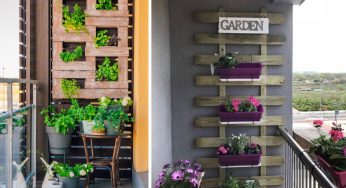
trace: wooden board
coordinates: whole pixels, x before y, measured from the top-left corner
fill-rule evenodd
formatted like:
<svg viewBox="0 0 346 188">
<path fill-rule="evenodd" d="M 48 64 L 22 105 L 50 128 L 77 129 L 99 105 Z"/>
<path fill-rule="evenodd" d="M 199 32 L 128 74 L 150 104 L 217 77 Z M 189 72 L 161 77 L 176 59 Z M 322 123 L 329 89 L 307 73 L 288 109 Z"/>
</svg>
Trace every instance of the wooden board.
<svg viewBox="0 0 346 188">
<path fill-rule="evenodd" d="M 98 99 L 102 97 L 107 96 L 113 98 L 122 98 L 127 96 L 130 94 L 128 90 L 129 89 L 80 89 L 80 91 L 76 98 L 89 99 Z M 65 97 L 63 94 L 61 89 L 57 89 L 53 87 L 52 94 L 53 98 L 56 99 L 65 99 Z"/>
<path fill-rule="evenodd" d="M 270 45 L 281 45 L 285 43 L 287 39 L 283 36 L 278 36 L 268 35 L 270 36 L 264 35 L 248 35 L 242 34 L 244 35 L 236 34 L 210 34 L 200 33 L 195 35 L 195 42 L 199 44 L 230 44 L 234 45 L 238 44 L 243 45 L 259 45 L 263 44 Z"/>
<path fill-rule="evenodd" d="M 264 166 L 280 166 L 284 164 L 284 158 L 281 156 L 262 156 L 261 159 L 261 165 Z M 204 169 L 213 168 L 219 168 L 218 158 L 200 158 L 196 160 L 197 162 L 198 163 L 202 165 Z"/>
<path fill-rule="evenodd" d="M 283 144 L 284 142 L 283 138 L 279 136 L 249 136 L 249 139 L 251 143 L 254 143 L 259 144 L 262 146 L 279 146 Z M 205 148 L 215 148 L 219 146 L 228 142 L 226 137 L 199 137 L 201 138 L 196 138 L 196 147 Z"/>
<path fill-rule="evenodd" d="M 283 85 L 285 81 L 284 76 L 273 76 L 275 75 L 267 76 L 261 76 L 261 80 L 260 81 L 256 81 L 250 82 L 252 81 L 242 82 L 221 82 L 219 76 L 201 75 L 199 75 L 195 77 L 195 82 L 197 86 L 218 86 L 222 85 L 231 86 L 253 86 L 270 85 L 274 85 L 272 86 L 279 85 Z"/>
<path fill-rule="evenodd" d="M 125 27 L 129 26 L 129 20 L 128 18 L 120 17 L 87 17 L 85 21 L 85 25 L 88 26 L 92 26 L 103 27 L 108 28 L 125 26 Z"/>
<path fill-rule="evenodd" d="M 258 181 L 261 187 L 262 186 L 276 186 L 283 185 L 284 181 L 284 177 L 282 176 L 253 176 L 249 177 L 234 177 L 239 180 L 254 179 Z M 214 188 L 219 187 L 219 182 L 223 180 L 224 179 L 218 178 L 203 178 L 202 182 L 201 184 L 203 188 Z"/>
<path fill-rule="evenodd" d="M 219 119 L 219 117 L 197 117 L 194 122 L 195 122 L 195 126 L 200 127 L 210 128 L 224 126 L 266 126 L 277 126 L 284 125 L 285 119 L 283 116 L 263 116 L 260 123 L 256 124 L 251 124 L 245 125 L 247 124 L 228 125 L 224 125 L 220 124 Z"/>
<path fill-rule="evenodd" d="M 198 11 L 200 12 L 196 12 L 194 16 L 195 20 L 199 22 L 212 23 L 218 23 L 219 19 L 219 17 L 244 17 L 259 18 L 264 17 L 269 18 L 269 23 L 272 24 L 282 24 L 285 22 L 285 18 L 283 14 L 277 13 L 263 13 L 243 12 L 229 12 L 205 11 Z"/>
<path fill-rule="evenodd" d="M 234 55 L 238 61 L 239 62 L 260 62 L 263 64 L 261 65 L 272 66 L 283 65 L 285 61 L 285 57 L 280 55 Z M 218 60 L 220 56 L 218 55 L 214 55 L 200 54 L 195 56 L 195 63 L 199 65 L 209 65 L 213 64 L 218 61 Z"/>
<path fill-rule="evenodd" d="M 235 98 L 245 99 L 248 97 L 244 96 L 236 96 L 220 97 L 216 96 L 214 97 L 197 97 L 195 98 L 195 102 L 197 106 L 218 106 L 226 104 L 228 100 L 237 99 Z M 285 99 L 283 96 L 255 96 L 256 98 L 260 100 L 261 104 L 267 106 L 273 106 L 284 105 Z"/>
</svg>

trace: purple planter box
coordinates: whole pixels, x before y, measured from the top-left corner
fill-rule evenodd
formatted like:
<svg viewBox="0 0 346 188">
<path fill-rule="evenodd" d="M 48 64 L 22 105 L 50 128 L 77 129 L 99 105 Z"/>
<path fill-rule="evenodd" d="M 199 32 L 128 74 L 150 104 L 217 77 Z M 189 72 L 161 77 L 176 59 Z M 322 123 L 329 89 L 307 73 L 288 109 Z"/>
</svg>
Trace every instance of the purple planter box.
<svg viewBox="0 0 346 188">
<path fill-rule="evenodd" d="M 257 122 L 261 120 L 263 111 L 263 107 L 262 105 L 258 106 L 257 111 L 258 112 L 227 112 L 226 109 L 225 105 L 221 105 L 220 107 L 219 116 L 221 122 L 243 122 L 248 121 Z"/>
<path fill-rule="evenodd" d="M 248 166 L 246 165 L 253 166 L 257 166 L 260 164 L 261 158 L 261 154 L 245 154 L 241 155 L 218 155 L 219 161 L 219 165 L 222 166 L 226 167 L 229 166 Z"/>
<path fill-rule="evenodd" d="M 323 169 L 325 169 L 327 172 L 333 179 L 337 184 L 337 185 L 339 188 L 343 188 L 346 187 L 346 171 L 338 171 L 336 170 L 328 164 L 329 163 L 322 158 L 322 157 L 317 155 L 317 161 L 319 162 Z"/>
<path fill-rule="evenodd" d="M 219 68 L 218 70 L 220 77 L 220 79 L 259 79 L 261 74 L 262 66 L 262 64 L 260 63 L 240 63 L 234 68 Z"/>
</svg>

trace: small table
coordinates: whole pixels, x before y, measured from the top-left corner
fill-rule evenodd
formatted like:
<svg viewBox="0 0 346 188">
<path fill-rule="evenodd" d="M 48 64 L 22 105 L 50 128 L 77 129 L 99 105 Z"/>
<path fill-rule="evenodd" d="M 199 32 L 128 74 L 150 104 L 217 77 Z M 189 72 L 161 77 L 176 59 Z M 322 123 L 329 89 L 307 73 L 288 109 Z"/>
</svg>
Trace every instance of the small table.
<svg viewBox="0 0 346 188">
<path fill-rule="evenodd" d="M 110 171 L 112 187 L 117 187 L 119 180 L 119 170 L 118 159 L 121 142 L 122 137 L 131 136 L 128 134 L 123 134 L 123 133 L 111 135 L 95 135 L 80 133 L 81 138 L 82 137 L 83 141 L 85 154 L 86 158 L 86 162 L 89 164 L 92 164 L 96 167 L 111 167 Z M 99 158 L 97 159 L 94 154 L 94 150 L 93 139 L 114 139 L 114 147 L 112 157 L 111 159 Z M 89 158 L 88 145 L 87 141 L 90 140 L 91 158 L 90 160 Z M 86 180 L 86 187 L 88 187 L 90 178 L 90 176 L 88 176 Z"/>
</svg>

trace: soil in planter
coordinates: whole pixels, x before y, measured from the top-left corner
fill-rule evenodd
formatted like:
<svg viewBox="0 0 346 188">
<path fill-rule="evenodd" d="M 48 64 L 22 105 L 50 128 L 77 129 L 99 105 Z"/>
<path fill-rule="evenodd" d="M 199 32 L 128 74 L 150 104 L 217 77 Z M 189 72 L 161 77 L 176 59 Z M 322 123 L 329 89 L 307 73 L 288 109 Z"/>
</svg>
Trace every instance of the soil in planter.
<svg viewBox="0 0 346 188">
<path fill-rule="evenodd" d="M 118 29 L 116 28 L 97 28 L 96 31 L 97 34 L 100 31 L 107 30 L 107 32 L 108 30 L 107 35 L 113 38 L 110 39 L 110 41 L 108 46 L 118 46 L 118 40 L 119 42 L 120 38 L 118 38 Z"/>
<path fill-rule="evenodd" d="M 82 8 L 80 9 L 85 10 L 86 8 L 86 0 L 63 0 L 63 5 L 68 6 L 69 6 L 70 12 L 73 12 L 73 7 L 76 3 L 77 4 Z"/>
<path fill-rule="evenodd" d="M 63 42 L 63 51 L 66 51 L 73 52 L 75 48 L 78 48 L 76 47 L 81 46 L 83 51 L 83 53 L 82 57 L 76 60 L 77 61 L 84 61 L 86 60 L 85 53 L 85 49 L 86 43 L 79 43 L 67 42 Z"/>
</svg>

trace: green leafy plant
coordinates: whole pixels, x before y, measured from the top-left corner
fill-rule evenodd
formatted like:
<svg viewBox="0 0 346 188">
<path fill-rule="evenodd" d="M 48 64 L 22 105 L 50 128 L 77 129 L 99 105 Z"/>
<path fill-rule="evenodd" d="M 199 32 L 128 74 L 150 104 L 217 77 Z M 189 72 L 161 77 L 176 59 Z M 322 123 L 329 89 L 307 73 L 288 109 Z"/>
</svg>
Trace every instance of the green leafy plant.
<svg viewBox="0 0 346 188">
<path fill-rule="evenodd" d="M 228 143 L 231 147 L 232 149 L 232 153 L 236 155 L 240 154 L 244 154 L 245 153 L 245 149 L 249 141 L 248 140 L 248 136 L 247 138 L 246 134 L 239 134 L 238 136 L 232 135 L 232 136 L 228 138 Z"/>
<path fill-rule="evenodd" d="M 130 118 L 128 114 L 121 108 L 114 108 L 116 109 L 110 108 L 99 108 L 95 118 L 96 124 L 97 125 L 104 125 L 104 121 L 108 121 L 110 127 L 117 131 L 121 131 L 125 123 L 133 122 L 133 118 Z"/>
<path fill-rule="evenodd" d="M 76 121 L 73 116 L 68 110 L 64 109 L 61 110 L 60 113 L 58 113 L 53 105 L 50 105 L 49 107 L 42 110 L 40 114 L 44 116 L 44 123 L 49 127 L 53 127 L 55 128 L 57 133 L 65 134 L 71 130 L 74 130 L 76 127 Z"/>
<path fill-rule="evenodd" d="M 66 32 L 74 31 L 77 32 L 82 32 L 86 31 L 85 24 L 85 20 L 86 16 L 79 5 L 77 4 L 75 4 L 73 8 L 75 10 L 71 13 L 70 14 L 69 6 L 63 6 L 63 25 L 65 29 Z"/>
<path fill-rule="evenodd" d="M 91 121 L 93 121 L 97 113 L 98 108 L 97 107 L 92 105 L 93 104 L 90 104 L 86 106 L 82 109 L 82 111 L 81 115 L 80 120 L 86 120 L 90 122 Z"/>
<path fill-rule="evenodd" d="M 82 57 L 83 55 L 83 51 L 81 46 L 77 46 L 73 51 L 73 52 L 68 51 L 64 51 L 60 53 L 60 59 L 66 63 L 68 62 L 75 61 Z"/>
<path fill-rule="evenodd" d="M 231 53 L 227 53 L 226 55 L 222 56 L 218 59 L 218 62 L 217 62 L 213 65 L 222 67 L 227 68 L 235 68 L 238 63 L 236 59 Z"/>
<path fill-rule="evenodd" d="M 113 10 L 117 8 L 115 7 L 113 7 L 112 4 L 112 0 L 97 0 L 98 3 L 96 5 L 96 9 L 101 10 Z"/>
<path fill-rule="evenodd" d="M 79 94 L 80 87 L 77 81 L 73 79 L 71 79 L 73 80 L 63 79 L 61 83 L 61 85 L 64 96 L 70 99 L 71 99 L 75 96 Z"/>
<path fill-rule="evenodd" d="M 73 166 L 71 166 L 67 164 L 55 162 L 53 162 L 52 165 L 53 172 L 55 172 L 58 176 L 59 177 L 80 178 L 79 177 L 85 176 L 93 172 L 94 166 L 91 164 L 76 164 Z"/>
<path fill-rule="evenodd" d="M 119 72 L 118 64 L 116 61 L 112 66 L 110 59 L 107 57 L 105 57 L 103 64 L 98 66 L 98 69 L 96 73 L 96 80 L 99 81 L 116 81 L 118 80 L 118 76 Z"/>
<path fill-rule="evenodd" d="M 243 187 L 246 188 L 258 188 L 260 185 L 258 181 L 256 180 L 247 180 L 243 183 Z"/>
<path fill-rule="evenodd" d="M 106 130 L 105 126 L 102 124 L 97 124 L 93 126 L 92 129 L 94 131 L 98 131 L 102 132 Z"/>
<path fill-rule="evenodd" d="M 99 105 L 102 107 L 106 108 L 113 105 L 117 105 L 125 107 L 131 106 L 133 105 L 133 101 L 130 97 L 126 97 L 118 99 L 114 99 L 113 101 L 110 97 L 103 97 L 99 99 Z"/>
<path fill-rule="evenodd" d="M 108 46 L 112 45 L 110 43 L 110 41 L 112 37 L 111 37 L 107 35 L 108 31 L 106 30 L 101 30 L 103 31 L 98 31 L 97 34 L 96 38 L 94 40 L 95 44 L 97 48 L 101 46 Z"/>
<path fill-rule="evenodd" d="M 223 180 L 221 181 L 219 185 L 220 185 L 221 188 L 240 188 L 240 186 L 238 180 L 230 176 L 227 177 Z"/>
</svg>

